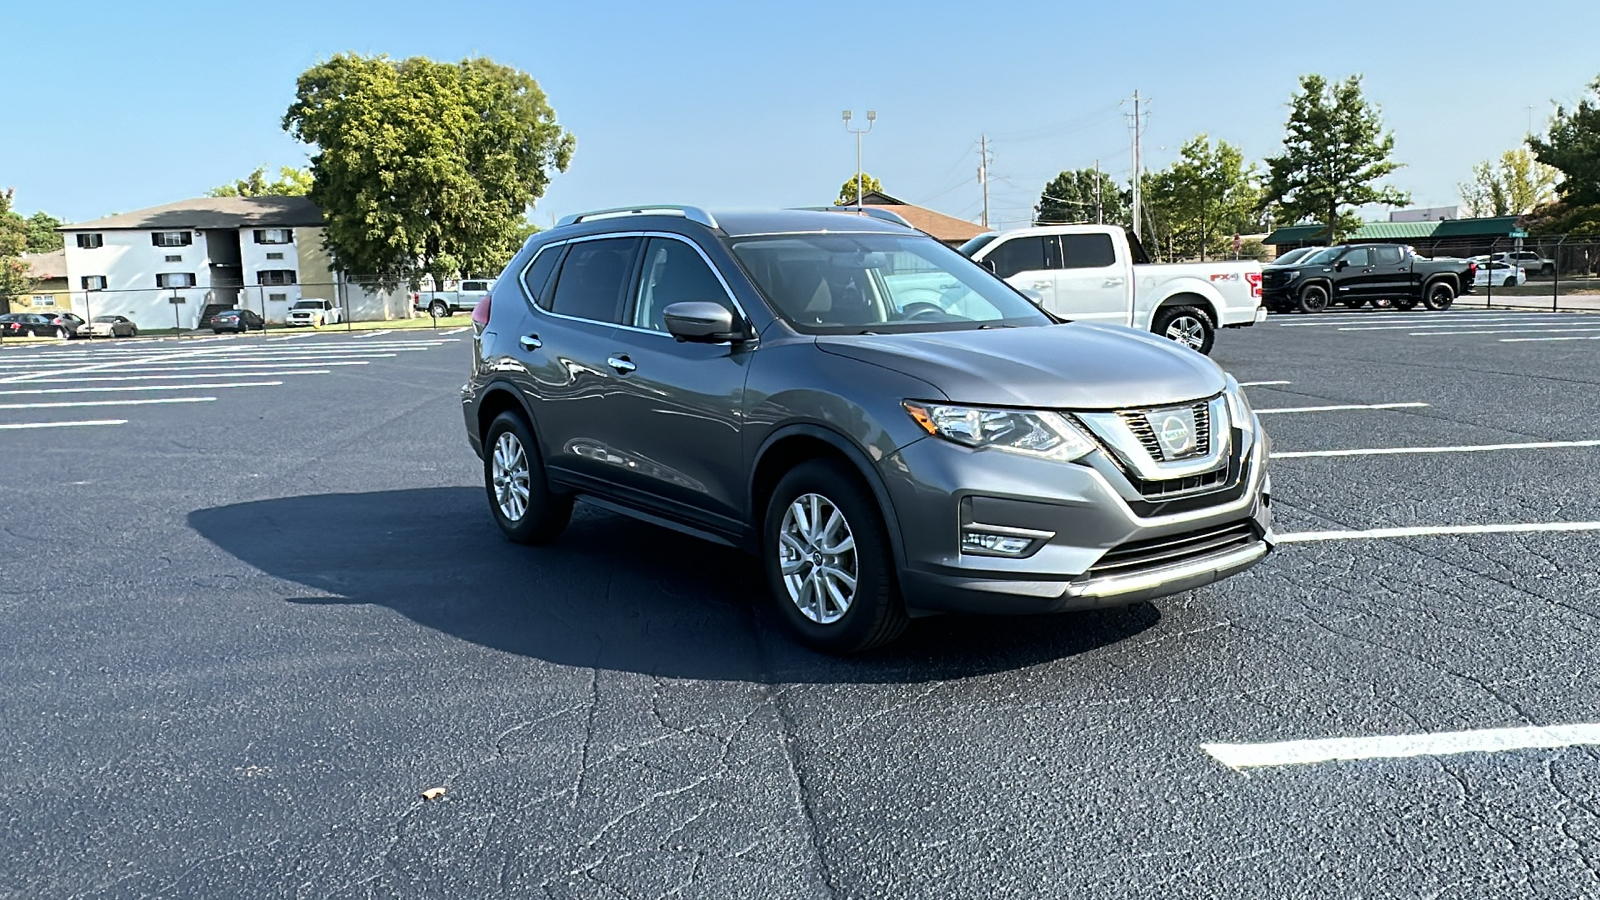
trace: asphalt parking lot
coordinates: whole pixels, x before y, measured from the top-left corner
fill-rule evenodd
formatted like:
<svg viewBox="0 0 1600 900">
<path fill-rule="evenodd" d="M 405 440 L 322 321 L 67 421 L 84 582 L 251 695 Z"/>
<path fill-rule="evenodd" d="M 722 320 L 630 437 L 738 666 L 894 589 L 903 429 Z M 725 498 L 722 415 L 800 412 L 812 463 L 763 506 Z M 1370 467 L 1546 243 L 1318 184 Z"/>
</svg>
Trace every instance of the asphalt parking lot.
<svg viewBox="0 0 1600 900">
<path fill-rule="evenodd" d="M 7 462 L 0 500 L 0 784 L 0 897 L 1275 897 L 1600 897 L 1600 671 L 1592 651 L 1600 632 L 1600 317 L 1491 311 L 1290 315 L 1219 336 L 1215 358 L 1245 383 L 1271 437 L 1279 550 L 1259 567 L 1219 585 L 1131 609 L 1031 619 L 919 619 L 902 642 L 861 658 L 833 659 L 796 647 L 762 605 L 759 566 L 740 554 L 586 507 L 554 546 L 509 545 L 491 522 L 457 405 L 471 338 L 460 332 L 332 334 L 0 348 L 0 440 Z"/>
</svg>

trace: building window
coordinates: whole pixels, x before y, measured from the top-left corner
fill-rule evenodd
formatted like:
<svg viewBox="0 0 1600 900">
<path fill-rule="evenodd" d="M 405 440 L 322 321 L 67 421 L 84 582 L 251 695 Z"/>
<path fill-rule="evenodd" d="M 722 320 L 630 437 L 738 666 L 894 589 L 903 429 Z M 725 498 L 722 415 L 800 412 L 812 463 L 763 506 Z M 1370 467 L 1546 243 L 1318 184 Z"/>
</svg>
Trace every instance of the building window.
<svg viewBox="0 0 1600 900">
<path fill-rule="evenodd" d="M 268 293 L 268 300 L 271 302 L 286 302 L 288 298 L 287 293 Z"/>
<path fill-rule="evenodd" d="M 80 280 L 82 290 L 102 290 L 106 289 L 107 281 L 106 276 L 82 276 Z"/>
<path fill-rule="evenodd" d="M 258 270 L 258 285 L 287 285 L 296 283 L 296 274 L 294 270 L 286 269 L 278 270 Z"/>
<path fill-rule="evenodd" d="M 31 305 L 35 308 L 40 308 L 55 307 L 54 297 L 47 295 L 35 295 L 31 297 Z"/>
<path fill-rule="evenodd" d="M 103 235 L 98 233 L 79 233 L 75 235 L 76 241 L 76 246 L 81 249 L 95 249 L 103 246 Z"/>
<path fill-rule="evenodd" d="M 266 254 L 266 259 L 270 261 L 282 261 L 284 258 L 284 253 L 280 252 L 270 252 Z"/>
<path fill-rule="evenodd" d="M 291 229 L 260 229 L 254 230 L 254 242 L 258 244 L 285 244 L 293 242 L 293 234 Z"/>
<path fill-rule="evenodd" d="M 153 245 L 160 247 L 175 247 L 188 246 L 192 244 L 192 233 L 187 231 L 152 232 Z"/>
<path fill-rule="evenodd" d="M 182 255 L 165 255 L 165 262 L 170 263 L 175 263 L 184 261 Z"/>
<path fill-rule="evenodd" d="M 193 287 L 196 283 L 196 276 L 192 273 L 161 273 L 156 276 L 157 288 L 172 288 Z"/>
</svg>

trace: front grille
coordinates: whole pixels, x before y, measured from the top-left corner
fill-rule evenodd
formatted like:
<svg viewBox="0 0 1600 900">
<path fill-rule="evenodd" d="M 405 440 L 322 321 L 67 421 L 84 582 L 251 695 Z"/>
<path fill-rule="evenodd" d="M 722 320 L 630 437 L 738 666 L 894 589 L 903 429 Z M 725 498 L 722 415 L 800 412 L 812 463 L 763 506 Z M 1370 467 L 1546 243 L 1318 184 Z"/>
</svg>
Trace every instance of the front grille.
<svg viewBox="0 0 1600 900">
<path fill-rule="evenodd" d="M 1130 481 L 1138 492 L 1147 499 L 1156 500 L 1214 488 L 1223 485 L 1228 481 L 1229 467 L 1225 465 L 1217 469 L 1188 477 L 1157 480 L 1150 480 L 1129 476 Z"/>
<path fill-rule="evenodd" d="M 1195 442 L 1190 451 L 1176 456 L 1168 456 L 1161 446 L 1150 420 L 1152 414 L 1174 408 L 1166 407 L 1161 409 L 1122 411 L 1118 413 L 1152 459 L 1167 461 L 1186 459 L 1207 455 L 1211 450 L 1210 401 L 1202 401 L 1189 406 L 1193 410 L 1195 429 Z"/>
<path fill-rule="evenodd" d="M 1256 530 L 1249 519 L 1181 534 L 1128 542 L 1107 551 L 1087 573 L 1091 577 L 1103 577 L 1128 574 L 1144 569 L 1173 565 L 1218 554 L 1245 546 L 1257 540 Z"/>
</svg>

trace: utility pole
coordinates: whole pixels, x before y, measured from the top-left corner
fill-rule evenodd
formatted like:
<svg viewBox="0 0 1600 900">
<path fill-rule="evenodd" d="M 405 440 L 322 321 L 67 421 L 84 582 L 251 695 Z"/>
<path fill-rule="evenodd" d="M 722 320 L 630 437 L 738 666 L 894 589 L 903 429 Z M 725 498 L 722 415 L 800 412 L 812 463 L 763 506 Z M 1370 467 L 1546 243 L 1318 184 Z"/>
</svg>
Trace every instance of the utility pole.
<svg viewBox="0 0 1600 900">
<path fill-rule="evenodd" d="M 1103 219 L 1102 186 L 1102 181 L 1100 171 L 1100 163 L 1098 159 L 1095 162 L 1095 191 L 1097 215 L 1096 220 L 1097 224 L 1104 224 Z"/>
<path fill-rule="evenodd" d="M 846 129 L 856 137 L 857 176 L 856 180 L 857 186 L 856 209 L 860 210 L 863 204 L 863 193 L 862 146 L 861 135 L 871 132 L 877 113 L 873 110 L 867 110 L 867 128 L 859 130 L 851 127 L 852 110 L 844 110 L 843 117 Z"/>
<path fill-rule="evenodd" d="M 1141 141 L 1142 133 L 1140 99 L 1137 89 L 1133 97 L 1134 106 L 1133 123 L 1133 165 L 1132 198 L 1133 202 L 1132 221 L 1134 234 L 1142 240 L 1142 184 Z"/>
<path fill-rule="evenodd" d="M 978 171 L 978 177 L 982 190 L 982 214 L 981 223 L 984 228 L 989 228 L 989 200 L 987 170 L 989 161 L 986 140 L 986 134 L 981 134 L 980 139 L 980 165 Z"/>
</svg>

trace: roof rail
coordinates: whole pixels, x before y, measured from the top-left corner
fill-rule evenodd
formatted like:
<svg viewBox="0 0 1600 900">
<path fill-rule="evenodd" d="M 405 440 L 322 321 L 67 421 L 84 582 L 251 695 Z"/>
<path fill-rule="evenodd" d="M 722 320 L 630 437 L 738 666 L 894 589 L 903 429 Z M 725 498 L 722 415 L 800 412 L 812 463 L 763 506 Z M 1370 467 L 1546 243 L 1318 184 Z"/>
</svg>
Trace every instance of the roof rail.
<svg viewBox="0 0 1600 900">
<path fill-rule="evenodd" d="M 638 206 L 609 208 L 569 215 L 559 219 L 556 228 L 591 220 L 636 215 L 678 215 L 713 229 L 719 228 L 713 216 L 708 212 L 698 207 L 673 204 L 651 204 Z"/>
<path fill-rule="evenodd" d="M 795 209 L 809 211 L 843 212 L 855 214 L 890 222 L 908 227 L 915 228 L 908 220 L 893 211 L 880 207 L 830 206 L 814 206 L 812 207 L 800 207 Z"/>
</svg>

